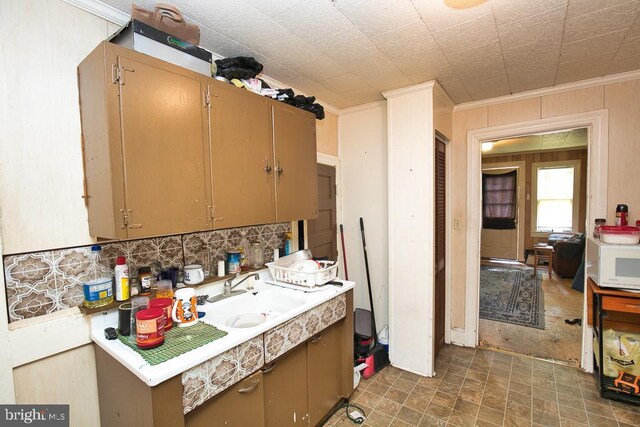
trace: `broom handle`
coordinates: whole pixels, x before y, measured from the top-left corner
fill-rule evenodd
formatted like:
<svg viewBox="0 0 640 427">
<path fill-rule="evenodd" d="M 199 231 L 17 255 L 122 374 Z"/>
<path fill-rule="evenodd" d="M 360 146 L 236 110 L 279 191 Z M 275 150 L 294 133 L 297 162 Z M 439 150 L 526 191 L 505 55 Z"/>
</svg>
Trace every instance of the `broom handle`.
<svg viewBox="0 0 640 427">
<path fill-rule="evenodd" d="M 363 218 L 360 216 L 360 225 L 362 238 L 364 257 L 368 288 L 369 300 L 371 309 L 372 325 L 372 329 L 374 341 L 374 347 L 377 343 L 377 330 L 375 322 L 375 318 L 373 301 L 371 284 L 367 252 L 365 235 Z"/>
<path fill-rule="evenodd" d="M 342 247 L 343 259 L 345 274 L 345 279 L 348 280 L 347 258 L 345 248 L 344 231 L 343 226 L 344 225 L 340 224 L 340 231 Z"/>
</svg>

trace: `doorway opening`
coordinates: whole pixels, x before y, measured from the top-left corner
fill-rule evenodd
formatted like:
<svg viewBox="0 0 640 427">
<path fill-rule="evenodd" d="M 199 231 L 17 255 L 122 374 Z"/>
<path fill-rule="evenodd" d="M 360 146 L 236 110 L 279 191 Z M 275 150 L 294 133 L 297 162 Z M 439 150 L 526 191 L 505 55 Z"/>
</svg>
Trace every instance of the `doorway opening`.
<svg viewBox="0 0 640 427">
<path fill-rule="evenodd" d="M 557 131 L 537 133 L 483 142 L 481 166 L 482 178 L 482 203 L 480 245 L 479 316 L 479 346 L 498 349 L 579 366 L 581 360 L 582 330 L 580 323 L 584 309 L 582 287 L 584 280 L 582 263 L 586 234 L 589 128 L 583 127 Z"/>
</svg>

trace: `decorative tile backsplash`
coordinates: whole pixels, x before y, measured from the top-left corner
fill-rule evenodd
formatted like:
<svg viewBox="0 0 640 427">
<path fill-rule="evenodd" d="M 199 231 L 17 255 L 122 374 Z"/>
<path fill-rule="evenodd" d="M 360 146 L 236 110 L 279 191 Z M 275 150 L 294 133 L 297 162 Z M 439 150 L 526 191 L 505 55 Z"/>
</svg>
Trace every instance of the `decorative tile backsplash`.
<svg viewBox="0 0 640 427">
<path fill-rule="evenodd" d="M 232 385 L 254 373 L 264 365 L 264 349 L 263 336 L 260 335 L 206 361 L 182 373 L 183 395 L 183 410 L 185 415 L 189 412 L 223 391 Z"/>
<path fill-rule="evenodd" d="M 91 245 L 80 247 L 4 256 L 4 268 L 9 316 L 9 322 L 30 318 L 81 305 L 83 301 L 82 284 L 86 277 L 86 271 L 89 265 Z M 131 277 L 137 277 L 138 267 L 151 266 L 153 276 L 158 275 L 158 268 L 154 261 L 159 261 L 162 267 L 182 267 L 186 264 L 200 263 L 199 255 L 206 249 L 215 260 L 224 258 L 226 251 L 257 240 L 262 243 L 267 261 L 272 257 L 272 248 L 284 246 L 285 233 L 290 231 L 290 223 L 274 224 L 219 230 L 172 236 L 101 244 L 104 254 L 113 270 L 117 256 L 126 256 L 128 263 Z"/>
<path fill-rule="evenodd" d="M 345 294 L 341 294 L 332 299 L 268 331 L 264 334 L 265 354 L 265 363 L 269 363 L 288 351 L 324 329 L 340 320 L 346 316 L 346 298 Z"/>
</svg>

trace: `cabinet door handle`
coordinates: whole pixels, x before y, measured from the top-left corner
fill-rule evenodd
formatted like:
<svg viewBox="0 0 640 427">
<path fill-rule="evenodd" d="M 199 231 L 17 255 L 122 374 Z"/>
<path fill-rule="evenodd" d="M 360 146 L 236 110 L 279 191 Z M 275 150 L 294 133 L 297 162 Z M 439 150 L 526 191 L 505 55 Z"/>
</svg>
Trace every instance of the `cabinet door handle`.
<svg viewBox="0 0 640 427">
<path fill-rule="evenodd" d="M 258 386 L 261 380 L 257 379 L 255 380 L 254 380 L 252 385 L 251 386 L 242 388 L 238 390 L 239 393 L 243 393 L 244 394 L 249 393 L 255 390 Z"/>
<path fill-rule="evenodd" d="M 275 171 L 277 175 L 278 181 L 279 183 L 282 173 L 283 173 L 283 169 L 280 165 L 280 161 L 278 160 L 276 164 L 276 168 Z"/>
<path fill-rule="evenodd" d="M 125 72 L 135 72 L 135 69 L 122 66 L 121 68 L 120 81 L 121 85 L 125 86 Z"/>
<path fill-rule="evenodd" d="M 265 167 L 262 169 L 268 174 L 270 174 L 271 173 L 273 169 L 269 164 L 268 158 L 265 158 Z"/>
<path fill-rule="evenodd" d="M 262 370 L 263 374 L 266 374 L 271 372 L 275 369 L 276 365 L 276 362 L 272 362 L 272 363 L 265 366 Z"/>
<path fill-rule="evenodd" d="M 318 342 L 322 339 L 322 335 L 319 335 L 315 337 L 310 340 L 311 343 L 314 344 Z"/>
<path fill-rule="evenodd" d="M 139 229 L 143 227 L 143 225 L 141 224 L 129 224 L 129 228 L 132 229 Z"/>
</svg>

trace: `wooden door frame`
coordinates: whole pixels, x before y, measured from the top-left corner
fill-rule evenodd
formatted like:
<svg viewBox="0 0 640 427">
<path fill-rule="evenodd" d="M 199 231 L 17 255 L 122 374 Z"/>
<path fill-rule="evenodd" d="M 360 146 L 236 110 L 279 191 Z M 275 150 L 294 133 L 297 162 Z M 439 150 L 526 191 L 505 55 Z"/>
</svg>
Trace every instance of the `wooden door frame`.
<svg viewBox="0 0 640 427">
<path fill-rule="evenodd" d="M 341 169 L 341 162 L 339 158 L 335 156 L 319 152 L 317 152 L 317 163 L 330 166 L 334 166 L 336 170 L 336 174 L 335 178 L 336 184 L 336 237 L 338 260 L 339 265 L 344 266 L 344 261 L 340 239 L 339 225 L 342 224 L 343 219 L 342 212 L 342 192 Z M 304 220 L 304 243 L 306 249 L 308 246 L 308 221 Z"/>
<path fill-rule="evenodd" d="M 466 266 L 464 346 L 476 347 L 478 343 L 479 307 L 479 294 L 481 211 L 481 143 L 485 141 L 505 138 L 533 133 L 584 127 L 589 129 L 587 190 L 586 223 L 593 224 L 595 218 L 605 218 L 607 213 L 608 157 L 609 109 L 593 111 L 478 129 L 467 131 L 467 242 L 465 257 Z M 581 367 L 588 372 L 593 372 L 593 355 L 592 329 L 583 322 Z M 587 318 L 586 291 L 583 300 L 583 319 Z M 585 273 L 585 290 L 587 285 Z"/>
<path fill-rule="evenodd" d="M 516 260 L 520 261 L 524 261 L 525 222 L 526 209 L 525 211 L 526 203 L 526 161 L 510 161 L 506 162 L 488 163 L 482 167 L 482 171 L 486 170 L 515 168 L 517 171 L 517 208 L 518 214 L 517 235 Z"/>
</svg>

